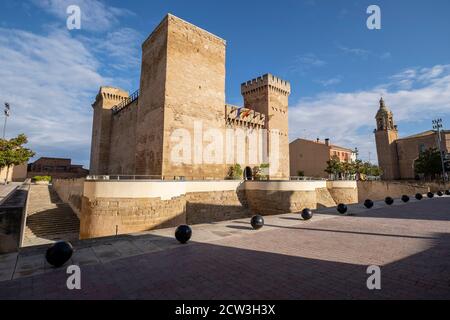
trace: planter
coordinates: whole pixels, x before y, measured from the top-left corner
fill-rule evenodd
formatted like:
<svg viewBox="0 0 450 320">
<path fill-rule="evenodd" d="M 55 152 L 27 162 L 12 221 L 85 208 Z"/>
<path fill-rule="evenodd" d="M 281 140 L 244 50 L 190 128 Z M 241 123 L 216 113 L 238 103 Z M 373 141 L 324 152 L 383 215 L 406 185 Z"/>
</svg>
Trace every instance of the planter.
<svg viewBox="0 0 450 320">
<path fill-rule="evenodd" d="M 40 185 L 49 185 L 49 181 L 36 181 L 35 184 Z"/>
</svg>

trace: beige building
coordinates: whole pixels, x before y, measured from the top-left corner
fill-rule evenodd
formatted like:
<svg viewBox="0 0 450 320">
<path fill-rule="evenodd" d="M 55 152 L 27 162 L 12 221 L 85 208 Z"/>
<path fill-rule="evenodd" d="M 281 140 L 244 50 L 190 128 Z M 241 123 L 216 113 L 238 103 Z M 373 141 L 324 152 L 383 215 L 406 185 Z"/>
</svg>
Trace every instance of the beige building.
<svg viewBox="0 0 450 320">
<path fill-rule="evenodd" d="M 393 118 L 393 114 L 386 105 L 383 99 L 381 99 L 379 109 L 376 116 L 377 129 L 374 129 L 377 151 L 379 165 L 383 172 L 382 179 L 386 180 L 411 179 L 415 179 L 415 171 L 414 167 L 415 161 L 419 156 L 419 153 L 430 148 L 438 148 L 438 136 L 437 131 L 430 130 L 399 139 L 398 130 Z M 450 149 L 450 131 L 444 130 L 441 132 L 442 150 L 448 153 Z"/>
<path fill-rule="evenodd" d="M 334 157 L 338 157 L 341 162 L 350 162 L 354 160 L 354 151 L 350 149 L 334 145 L 331 144 L 329 139 L 325 139 L 323 142 L 318 139 L 314 141 L 299 138 L 289 144 L 290 172 L 290 176 L 298 176 L 301 174 L 310 177 L 315 177 L 326 178 L 330 175 L 324 171 L 327 166 L 327 162 Z"/>
<path fill-rule="evenodd" d="M 1 183 L 5 182 L 5 180 L 8 182 L 14 181 L 15 182 L 22 182 L 26 180 L 27 176 L 27 164 L 23 164 L 21 165 L 13 166 L 8 169 L 3 167 L 0 171 L 0 181 Z"/>
<path fill-rule="evenodd" d="M 269 163 L 273 170 L 271 178 L 287 179 L 289 174 L 288 131 L 288 98 L 290 94 L 290 83 L 270 74 L 245 82 L 241 86 L 244 103 L 243 108 L 225 104 L 225 63 L 226 41 L 179 18 L 168 14 L 142 45 L 142 65 L 139 91 L 131 95 L 119 88 L 101 87 L 94 104 L 90 173 L 96 175 L 150 175 L 167 179 L 178 177 L 201 179 L 223 179 L 232 165 L 237 162 L 244 168 L 252 168 L 263 163 Z M 253 157 L 248 150 L 253 141 L 258 141 L 258 149 L 267 146 L 268 156 Z M 266 129 L 268 135 L 259 140 L 252 140 L 254 136 L 260 136 Z M 230 137 L 230 130 L 239 137 Z M 275 165 L 273 156 L 280 156 Z M 235 156 L 246 150 L 242 157 Z"/>
</svg>

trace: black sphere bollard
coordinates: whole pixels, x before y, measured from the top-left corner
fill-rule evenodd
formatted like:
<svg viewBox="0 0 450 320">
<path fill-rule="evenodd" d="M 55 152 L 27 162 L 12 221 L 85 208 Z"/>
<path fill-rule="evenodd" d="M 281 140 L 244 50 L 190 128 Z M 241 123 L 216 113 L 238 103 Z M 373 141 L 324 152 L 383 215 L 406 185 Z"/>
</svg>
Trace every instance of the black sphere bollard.
<svg viewBox="0 0 450 320">
<path fill-rule="evenodd" d="M 337 207 L 337 211 L 341 214 L 345 214 L 346 213 L 348 209 L 346 205 L 341 203 L 341 205 L 340 203 Z"/>
<path fill-rule="evenodd" d="M 427 195 L 427 197 L 431 199 L 432 197 L 433 199 L 434 195 L 432 192 L 428 192 Z"/>
<path fill-rule="evenodd" d="M 373 201 L 369 199 L 366 199 L 364 203 L 364 206 L 369 209 L 373 207 L 374 205 Z"/>
<path fill-rule="evenodd" d="M 443 192 L 442 191 L 438 191 L 437 194 L 440 198 L 441 197 L 443 196 Z"/>
<path fill-rule="evenodd" d="M 187 225 L 181 225 L 179 226 L 178 226 L 175 232 L 175 237 L 179 242 L 183 244 L 187 243 L 190 239 L 192 235 L 192 229 Z"/>
<path fill-rule="evenodd" d="M 401 200 L 405 203 L 409 202 L 410 199 L 409 196 L 405 195 L 404 194 L 401 198 Z"/>
<path fill-rule="evenodd" d="M 450 190 L 446 190 L 445 193 L 445 195 L 450 195 Z"/>
<path fill-rule="evenodd" d="M 304 210 L 303 208 L 301 215 L 304 220 L 309 220 L 313 217 L 313 213 L 309 208 L 305 208 Z"/>
<path fill-rule="evenodd" d="M 415 195 L 415 198 L 418 200 L 422 200 L 423 196 L 422 194 L 418 193 Z"/>
<path fill-rule="evenodd" d="M 49 248 L 47 249 L 46 254 L 46 259 L 49 264 L 57 268 L 63 266 L 71 257 L 73 253 L 73 249 L 72 245 L 68 242 L 64 241 L 58 241 Z"/>
<path fill-rule="evenodd" d="M 385 199 L 385 203 L 388 205 L 392 205 L 394 203 L 394 199 L 390 197 L 386 197 Z"/>
<path fill-rule="evenodd" d="M 262 216 L 260 215 L 256 215 L 251 218 L 251 224 L 254 230 L 256 230 L 261 229 L 264 225 L 264 220 Z"/>
</svg>

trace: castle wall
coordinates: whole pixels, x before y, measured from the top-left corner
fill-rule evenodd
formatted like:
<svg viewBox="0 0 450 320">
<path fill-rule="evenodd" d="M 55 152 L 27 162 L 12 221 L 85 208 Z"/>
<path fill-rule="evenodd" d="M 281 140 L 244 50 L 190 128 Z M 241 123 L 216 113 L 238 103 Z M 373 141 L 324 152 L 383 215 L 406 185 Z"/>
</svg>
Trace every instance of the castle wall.
<svg viewBox="0 0 450 320">
<path fill-rule="evenodd" d="M 191 24 L 173 16 L 168 15 L 168 34 L 166 80 L 166 92 L 164 122 L 164 138 L 163 171 L 164 175 L 185 176 L 203 179 L 208 178 L 223 178 L 227 175 L 223 156 L 217 161 L 212 157 L 211 161 L 206 161 L 206 155 L 202 153 L 201 142 L 205 148 L 213 138 L 224 137 L 225 121 L 225 41 Z M 176 143 L 170 139 L 176 129 L 188 130 L 190 137 L 190 164 L 175 164 L 172 157 Z M 203 130 L 199 129 L 198 144 L 194 146 L 194 126 L 196 122 Z M 210 129 L 218 130 L 221 134 L 214 134 L 210 137 L 205 136 L 205 132 Z M 219 152 L 223 154 L 223 148 Z"/>
<path fill-rule="evenodd" d="M 121 102 L 128 98 L 128 93 L 118 88 L 105 87 L 101 87 L 94 103 L 92 106 L 94 110 L 91 146 L 90 169 L 90 173 L 100 175 L 108 174 L 109 168 L 110 146 L 111 139 L 112 113 L 112 108 Z"/>
<path fill-rule="evenodd" d="M 138 108 L 138 100 L 136 100 L 113 116 L 112 120 L 110 140 L 110 154 L 109 159 L 108 174 L 113 175 L 131 175 L 135 174 L 136 133 Z"/>
<path fill-rule="evenodd" d="M 248 154 L 249 136 L 245 137 L 246 132 L 257 134 L 263 129 L 268 129 L 269 143 L 263 142 L 260 151 L 268 146 L 269 152 L 279 156 L 279 171 L 270 178 L 289 178 L 288 118 L 287 113 L 290 83 L 268 74 L 245 84 L 244 103 L 252 109 L 262 113 L 250 119 L 239 119 L 233 123 L 227 116 L 227 107 L 225 103 L 225 67 L 226 41 L 183 20 L 169 14 L 163 20 L 143 43 L 140 88 L 140 96 L 137 100 L 119 111 L 111 109 L 128 97 L 128 93 L 116 88 L 102 87 L 93 105 L 94 111 L 91 157 L 91 175 L 151 175 L 165 179 L 184 177 L 188 179 L 220 179 L 225 178 L 231 165 L 238 163 L 244 168 L 248 166 L 253 167 L 269 161 L 260 157 L 256 159 Z M 227 127 L 244 130 L 244 141 L 239 141 L 233 134 L 231 146 L 234 152 L 227 148 Z M 270 134 L 279 129 L 277 150 L 271 151 Z M 246 150 L 244 160 L 236 157 L 242 150 Z M 187 136 L 186 140 L 181 141 L 180 132 Z"/>
<path fill-rule="evenodd" d="M 166 80 L 167 54 L 168 21 L 167 16 L 142 45 L 142 60 L 140 86 L 140 93 L 138 104 L 136 134 L 135 174 L 142 175 L 162 175 L 163 149 L 163 144 L 165 143 L 163 139 Z"/>
<path fill-rule="evenodd" d="M 398 198 L 405 194 L 412 196 L 417 192 L 426 193 L 430 186 L 398 182 L 370 181 L 230 181 L 88 181 L 84 182 L 81 202 L 80 231 L 81 238 L 87 238 L 137 232 L 153 229 L 176 226 L 183 223 L 194 224 L 248 217 L 255 213 L 265 215 L 295 213 L 307 207 L 311 209 L 334 206 L 338 203 L 350 204 L 364 201 L 365 199 L 380 200 L 388 196 Z M 56 186 L 64 201 L 77 192 L 68 192 L 67 187 L 71 185 L 79 191 L 79 182 L 70 181 Z"/>
<path fill-rule="evenodd" d="M 289 169 L 289 152 L 288 129 L 288 99 L 290 92 L 290 84 L 286 81 L 280 79 L 270 74 L 267 74 L 263 76 L 246 82 L 241 85 L 241 92 L 244 98 L 244 106 L 257 111 L 266 115 L 266 122 L 265 127 L 268 132 L 268 146 L 269 154 L 278 157 L 278 166 L 277 171 L 272 163 L 272 168 L 271 179 L 288 179 L 290 174 Z M 278 144 L 272 145 L 272 133 L 277 133 Z M 271 150 L 274 146 L 277 150 Z M 269 162 L 273 162 L 272 158 Z"/>
</svg>

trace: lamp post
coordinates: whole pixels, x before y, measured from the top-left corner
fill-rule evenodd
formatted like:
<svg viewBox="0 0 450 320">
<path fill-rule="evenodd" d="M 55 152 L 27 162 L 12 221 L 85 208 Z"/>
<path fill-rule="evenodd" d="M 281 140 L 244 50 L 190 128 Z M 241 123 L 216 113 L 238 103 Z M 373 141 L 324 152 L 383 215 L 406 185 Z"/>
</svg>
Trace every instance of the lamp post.
<svg viewBox="0 0 450 320">
<path fill-rule="evenodd" d="M 9 103 L 5 102 L 4 105 L 4 113 L 5 117 L 3 131 L 3 139 L 5 139 L 6 135 L 6 128 L 7 120 L 10 115 L 10 107 Z"/>
<path fill-rule="evenodd" d="M 445 170 L 443 153 L 441 143 L 441 128 L 443 127 L 441 118 L 437 118 L 439 119 L 432 120 L 433 128 L 433 129 L 437 130 L 437 136 L 438 146 L 440 154 L 441 159 L 442 171 L 442 177 L 445 184 L 446 180 L 446 174 Z"/>
<path fill-rule="evenodd" d="M 355 155 L 355 160 L 358 160 L 359 151 L 357 147 L 355 147 L 354 151 L 353 151 Z"/>
</svg>

